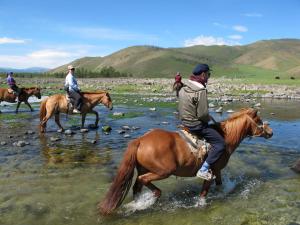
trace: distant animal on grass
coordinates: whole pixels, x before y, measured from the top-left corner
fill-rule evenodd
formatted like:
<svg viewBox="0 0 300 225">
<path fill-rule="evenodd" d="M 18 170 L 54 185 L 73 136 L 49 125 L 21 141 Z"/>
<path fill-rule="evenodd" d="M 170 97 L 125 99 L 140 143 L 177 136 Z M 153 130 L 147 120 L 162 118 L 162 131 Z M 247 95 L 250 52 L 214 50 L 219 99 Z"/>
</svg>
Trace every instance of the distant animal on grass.
<svg viewBox="0 0 300 225">
<path fill-rule="evenodd" d="M 41 102 L 40 109 L 40 132 L 45 132 L 46 130 L 47 121 L 54 115 L 55 117 L 55 121 L 61 131 L 64 130 L 60 123 L 60 113 L 64 113 L 69 114 L 74 110 L 70 108 L 70 105 L 66 97 L 66 95 L 62 94 L 56 94 L 47 98 Z M 86 116 L 88 113 L 92 113 L 96 115 L 95 127 L 98 127 L 99 117 L 98 112 L 92 109 L 96 106 L 101 103 L 111 110 L 113 109 L 113 104 L 110 96 L 108 92 L 104 91 L 98 91 L 94 92 L 81 92 L 82 98 L 82 102 L 81 113 L 82 119 L 81 128 L 85 127 L 84 126 Z"/>
<path fill-rule="evenodd" d="M 39 99 L 41 99 L 41 89 L 37 87 L 33 87 L 27 88 L 24 87 L 20 88 L 20 93 L 18 97 L 17 106 L 15 111 L 17 114 L 21 103 L 23 102 L 29 107 L 32 112 L 33 110 L 33 109 L 29 103 L 28 100 L 29 97 L 34 95 L 35 96 Z M 13 90 L 6 88 L 0 88 L 0 102 L 3 101 L 9 102 L 11 103 L 15 103 L 16 101 L 17 96 L 14 94 Z"/>
<path fill-rule="evenodd" d="M 100 213 L 104 215 L 110 214 L 118 207 L 119 207 L 129 191 L 133 177 L 135 167 L 137 170 L 137 177 L 133 186 L 133 194 L 135 195 L 141 192 L 143 186 L 147 187 L 152 191 L 154 196 L 159 197 L 162 191 L 151 182 L 155 181 L 165 179 L 172 175 L 184 177 L 191 177 L 195 176 L 197 171 L 201 166 L 205 159 L 201 160 L 192 153 L 187 143 L 181 135 L 177 132 L 172 132 L 159 129 L 155 129 L 135 139 L 129 143 L 119 167 L 117 174 L 102 203 L 99 205 Z M 216 177 L 215 181 L 217 185 L 222 185 L 221 174 L 221 170 L 226 166 L 231 155 L 245 137 L 261 137 L 268 138 L 272 137 L 273 132 L 267 123 L 263 122 L 255 109 L 247 108 L 235 113 L 226 120 L 217 124 L 210 125 L 215 129 L 224 137 L 226 145 L 226 150 L 220 158 L 211 166 L 212 172 Z M 212 181 L 205 180 L 203 184 L 200 196 L 204 198 L 208 192 Z"/>
</svg>

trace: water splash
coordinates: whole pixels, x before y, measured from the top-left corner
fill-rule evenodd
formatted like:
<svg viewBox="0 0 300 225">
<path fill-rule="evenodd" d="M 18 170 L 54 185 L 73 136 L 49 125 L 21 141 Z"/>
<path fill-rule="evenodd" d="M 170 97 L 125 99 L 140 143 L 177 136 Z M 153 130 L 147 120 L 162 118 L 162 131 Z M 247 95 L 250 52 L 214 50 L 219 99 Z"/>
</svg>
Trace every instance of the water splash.
<svg viewBox="0 0 300 225">
<path fill-rule="evenodd" d="M 248 199 L 248 198 L 251 193 L 252 192 L 257 188 L 260 186 L 261 182 L 260 180 L 256 179 L 249 181 L 245 186 L 244 190 L 242 190 L 242 192 L 240 194 L 242 198 L 247 199 Z"/>
<path fill-rule="evenodd" d="M 136 211 L 144 210 L 150 207 L 156 202 L 157 198 L 157 197 L 154 196 L 152 192 L 146 191 L 148 192 L 143 192 L 136 196 L 135 200 L 132 201 L 124 205 L 123 208 L 125 209 L 125 213 L 126 215 L 134 213 Z"/>
</svg>

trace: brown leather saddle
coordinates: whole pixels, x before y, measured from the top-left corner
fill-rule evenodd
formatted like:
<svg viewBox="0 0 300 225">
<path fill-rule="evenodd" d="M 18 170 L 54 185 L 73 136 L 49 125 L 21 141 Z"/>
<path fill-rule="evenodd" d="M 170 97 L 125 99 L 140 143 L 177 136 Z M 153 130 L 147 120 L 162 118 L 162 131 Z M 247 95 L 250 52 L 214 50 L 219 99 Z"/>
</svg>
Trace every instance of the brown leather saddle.
<svg viewBox="0 0 300 225">
<path fill-rule="evenodd" d="M 15 91 L 13 89 L 9 88 L 7 88 L 7 92 L 10 94 L 15 94 Z"/>
<path fill-rule="evenodd" d="M 190 132 L 188 128 L 183 126 L 178 132 L 181 137 L 185 140 L 190 149 L 191 153 L 195 155 L 195 157 L 201 159 L 201 161 L 204 161 L 207 156 L 208 153 L 211 149 L 212 148 L 210 144 L 203 138 L 199 138 L 199 137 L 191 133 Z"/>
<path fill-rule="evenodd" d="M 68 94 L 66 94 L 67 106 L 67 114 L 73 114 L 74 104 L 73 106 L 72 100 Z"/>
</svg>

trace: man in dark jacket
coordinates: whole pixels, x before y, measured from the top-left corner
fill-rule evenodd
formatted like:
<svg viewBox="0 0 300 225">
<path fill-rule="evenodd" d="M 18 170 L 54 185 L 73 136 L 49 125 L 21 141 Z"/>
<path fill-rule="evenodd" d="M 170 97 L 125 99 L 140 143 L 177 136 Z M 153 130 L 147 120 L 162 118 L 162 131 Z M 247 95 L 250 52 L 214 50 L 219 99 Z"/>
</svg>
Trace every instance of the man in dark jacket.
<svg viewBox="0 0 300 225">
<path fill-rule="evenodd" d="M 204 138 L 212 145 L 212 151 L 209 152 L 207 158 L 197 173 L 197 176 L 207 180 L 213 179 L 213 175 L 210 170 L 211 165 L 216 162 L 221 155 L 225 149 L 225 142 L 223 137 L 215 130 L 209 127 L 208 123 L 212 117 L 209 115 L 208 106 L 207 91 L 206 86 L 207 82 L 210 77 L 210 70 L 208 64 L 198 64 L 193 71 L 193 73 L 188 81 L 183 88 L 179 91 L 179 103 L 178 107 L 179 111 L 179 116 L 181 120 L 183 125 L 187 127 L 191 133 Z"/>
</svg>

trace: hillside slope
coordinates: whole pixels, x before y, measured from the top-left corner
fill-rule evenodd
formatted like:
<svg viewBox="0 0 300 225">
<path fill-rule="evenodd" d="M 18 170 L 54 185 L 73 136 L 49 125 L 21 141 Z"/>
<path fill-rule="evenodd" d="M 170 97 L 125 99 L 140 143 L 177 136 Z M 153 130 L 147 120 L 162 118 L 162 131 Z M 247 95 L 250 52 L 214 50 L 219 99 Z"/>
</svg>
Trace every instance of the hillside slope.
<svg viewBox="0 0 300 225">
<path fill-rule="evenodd" d="M 280 39 L 276 40 L 268 40 L 256 42 L 252 44 L 241 46 L 195 46 L 183 48 L 164 48 L 149 46 L 135 46 L 126 48 L 104 57 L 85 57 L 69 63 L 79 68 L 83 68 L 92 71 L 99 71 L 104 67 L 112 66 L 117 70 L 123 72 L 128 72 L 132 74 L 136 77 L 172 77 L 178 71 L 186 75 L 190 74 L 194 66 L 200 62 L 209 64 L 213 68 L 215 76 L 224 76 L 231 77 L 235 76 L 243 77 L 251 75 L 266 74 L 270 76 L 277 74 L 283 77 L 287 77 L 292 76 L 300 78 L 299 68 L 300 62 L 300 40 L 296 39 Z M 50 71 L 51 73 L 60 72 L 66 72 L 66 64 Z"/>
</svg>

